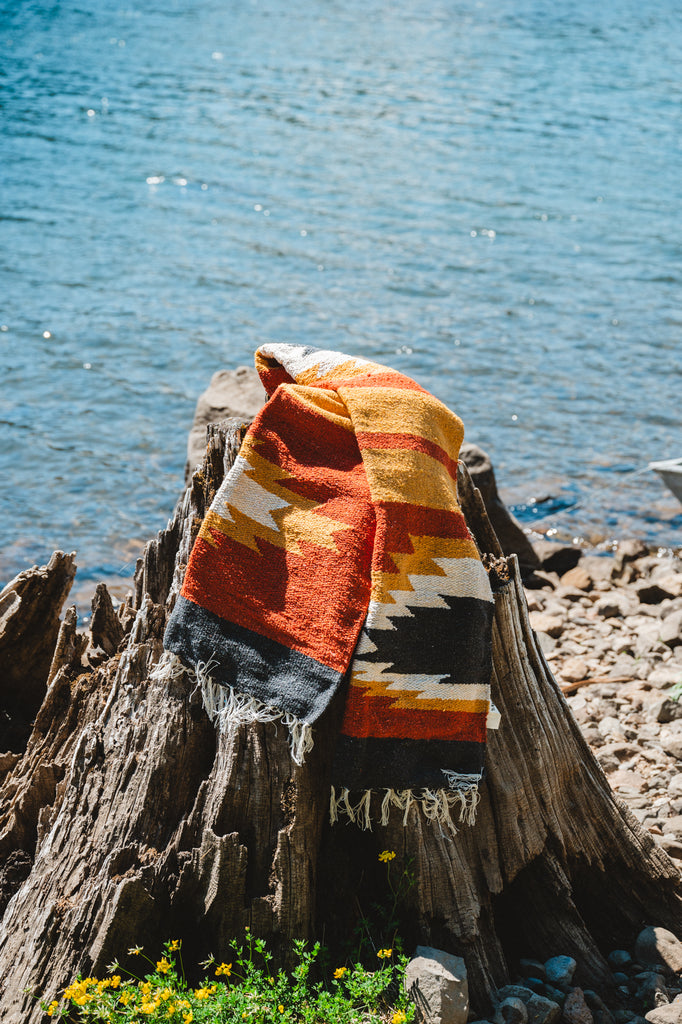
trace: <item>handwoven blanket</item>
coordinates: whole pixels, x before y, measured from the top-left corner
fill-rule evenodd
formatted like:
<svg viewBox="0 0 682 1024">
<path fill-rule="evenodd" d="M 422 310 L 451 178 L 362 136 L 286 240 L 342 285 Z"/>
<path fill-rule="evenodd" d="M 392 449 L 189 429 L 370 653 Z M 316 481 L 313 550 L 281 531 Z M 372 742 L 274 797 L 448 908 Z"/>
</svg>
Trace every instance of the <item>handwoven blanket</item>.
<svg viewBox="0 0 682 1024">
<path fill-rule="evenodd" d="M 449 810 L 459 804 L 460 819 L 472 820 L 482 771 L 490 695 L 492 598 L 488 578 L 457 501 L 456 473 L 463 428 L 458 417 L 413 381 L 387 367 L 334 352 L 290 345 L 265 345 L 256 352 L 256 364 L 269 399 L 255 420 L 201 527 L 165 637 L 165 647 L 198 674 L 208 712 L 231 728 L 246 721 L 283 719 L 290 729 L 293 756 L 300 762 L 311 745 L 311 730 L 341 685 L 346 686 L 345 707 L 333 765 L 332 820 L 341 812 L 369 827 L 373 792 L 380 795 L 380 819 L 385 823 L 392 805 L 401 809 L 406 823 L 413 802 L 429 817 L 454 827 Z"/>
</svg>

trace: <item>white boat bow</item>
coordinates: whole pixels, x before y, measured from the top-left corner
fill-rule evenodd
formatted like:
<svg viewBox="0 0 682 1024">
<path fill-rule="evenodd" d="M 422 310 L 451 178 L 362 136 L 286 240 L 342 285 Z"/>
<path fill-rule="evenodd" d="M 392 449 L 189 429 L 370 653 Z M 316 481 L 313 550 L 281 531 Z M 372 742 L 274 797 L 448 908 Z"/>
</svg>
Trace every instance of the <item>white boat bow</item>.
<svg viewBox="0 0 682 1024">
<path fill-rule="evenodd" d="M 649 463 L 649 468 L 657 473 L 672 493 L 682 502 L 682 458 L 676 459 L 658 461 Z"/>
</svg>

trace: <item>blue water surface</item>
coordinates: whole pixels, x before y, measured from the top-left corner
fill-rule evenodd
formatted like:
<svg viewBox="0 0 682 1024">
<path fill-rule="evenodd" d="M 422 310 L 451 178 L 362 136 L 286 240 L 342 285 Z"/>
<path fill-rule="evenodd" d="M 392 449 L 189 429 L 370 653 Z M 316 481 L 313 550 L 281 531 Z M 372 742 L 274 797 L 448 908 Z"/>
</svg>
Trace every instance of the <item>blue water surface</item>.
<svg viewBox="0 0 682 1024">
<path fill-rule="evenodd" d="M 145 3 L 0 1 L 0 582 L 58 548 L 76 549 L 84 576 L 129 575 L 144 540 L 164 525 L 181 488 L 186 439 L 197 397 L 216 369 L 247 363 L 263 341 L 301 342 L 368 356 L 412 375 L 462 416 L 468 436 L 491 452 L 503 495 L 534 528 L 600 545 L 633 534 L 660 546 L 680 544 L 681 506 L 646 467 L 649 460 L 681 455 L 682 35 L 679 3 L 524 0 L 404 0 L 151 0 Z"/>
</svg>

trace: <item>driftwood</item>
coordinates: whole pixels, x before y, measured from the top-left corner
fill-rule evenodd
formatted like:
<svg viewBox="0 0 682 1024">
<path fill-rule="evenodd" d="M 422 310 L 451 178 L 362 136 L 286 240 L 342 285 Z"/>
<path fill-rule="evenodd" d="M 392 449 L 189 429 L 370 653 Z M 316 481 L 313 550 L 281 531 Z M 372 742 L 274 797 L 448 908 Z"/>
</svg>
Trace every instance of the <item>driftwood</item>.
<svg viewBox="0 0 682 1024">
<path fill-rule="evenodd" d="M 463 955 L 467 965 L 473 1006 L 484 1014 L 496 988 L 509 980 L 518 956 L 573 955 L 579 963 L 577 981 L 607 994 L 612 981 L 603 954 L 617 946 L 630 948 L 641 926 L 652 923 L 682 932 L 682 886 L 678 870 L 617 800 L 584 739 L 533 637 L 516 560 L 502 558 L 479 496 L 463 474 L 459 491 L 467 520 L 487 561 L 496 600 L 493 697 L 502 714 L 501 728 L 490 736 L 485 782 L 475 827 L 463 825 L 454 839 L 412 811 L 405 829 L 400 816 L 371 833 L 327 820 L 330 756 L 340 708 L 333 706 L 316 731 L 316 745 L 302 768 L 292 763 L 284 730 L 258 723 L 229 738 L 213 729 L 186 673 L 162 683 L 152 673 L 161 654 L 163 630 L 205 509 L 239 448 L 239 425 L 230 422 L 210 428 L 206 461 L 194 476 L 167 529 L 148 545 L 136 571 L 134 598 L 115 612 L 104 586 L 97 590 L 90 637 L 79 634 L 74 609 L 64 616 L 49 673 L 49 685 L 23 750 L 0 758 L 0 1020 L 23 1023 L 42 1019 L 35 996 L 51 998 L 80 971 L 97 974 L 136 943 L 156 952 L 167 938 L 182 938 L 185 964 L 196 963 L 209 952 L 226 957 L 229 941 L 248 925 L 286 961 L 291 937 L 319 937 L 338 949 L 376 893 L 378 851 L 396 850 L 395 866 L 411 862 L 416 881 L 407 898 L 403 933 L 407 945 L 419 941 Z M 58 614 L 64 594 L 57 586 L 53 605 Z"/>
</svg>

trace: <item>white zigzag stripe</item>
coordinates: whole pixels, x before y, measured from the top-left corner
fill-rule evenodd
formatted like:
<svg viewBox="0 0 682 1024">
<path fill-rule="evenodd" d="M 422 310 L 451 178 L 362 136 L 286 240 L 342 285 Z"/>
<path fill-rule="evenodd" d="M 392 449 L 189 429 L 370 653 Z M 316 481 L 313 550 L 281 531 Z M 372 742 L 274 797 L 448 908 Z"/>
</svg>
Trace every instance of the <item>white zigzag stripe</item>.
<svg viewBox="0 0 682 1024">
<path fill-rule="evenodd" d="M 393 691 L 415 691 L 415 698 L 425 700 L 436 699 L 446 701 L 490 701 L 490 687 L 486 684 L 467 684 L 445 683 L 438 681 L 447 677 L 447 672 L 440 675 L 432 674 L 403 674 L 392 672 L 393 663 L 375 663 L 356 661 L 353 666 L 353 679 L 361 684 L 363 680 L 386 683 L 387 696 Z"/>
<path fill-rule="evenodd" d="M 413 590 L 394 590 L 389 592 L 395 603 L 390 604 L 371 600 L 364 628 L 394 630 L 399 627 L 391 620 L 403 617 L 414 617 L 411 609 L 420 607 L 449 608 L 443 596 L 470 597 L 492 602 L 492 595 L 486 571 L 481 562 L 472 558 L 433 558 L 446 572 L 446 576 L 408 574 L 408 580 Z M 356 652 L 360 654 L 377 649 L 374 645 L 367 647 L 371 640 L 362 634 Z"/>
<path fill-rule="evenodd" d="M 253 472 L 253 468 L 242 456 L 238 455 L 228 475 L 223 482 L 211 506 L 211 510 L 226 520 L 234 521 L 227 506 L 231 505 L 248 518 L 278 532 L 280 527 L 270 513 L 275 510 L 289 507 L 290 503 L 274 495 L 248 476 L 247 471 Z"/>
</svg>

